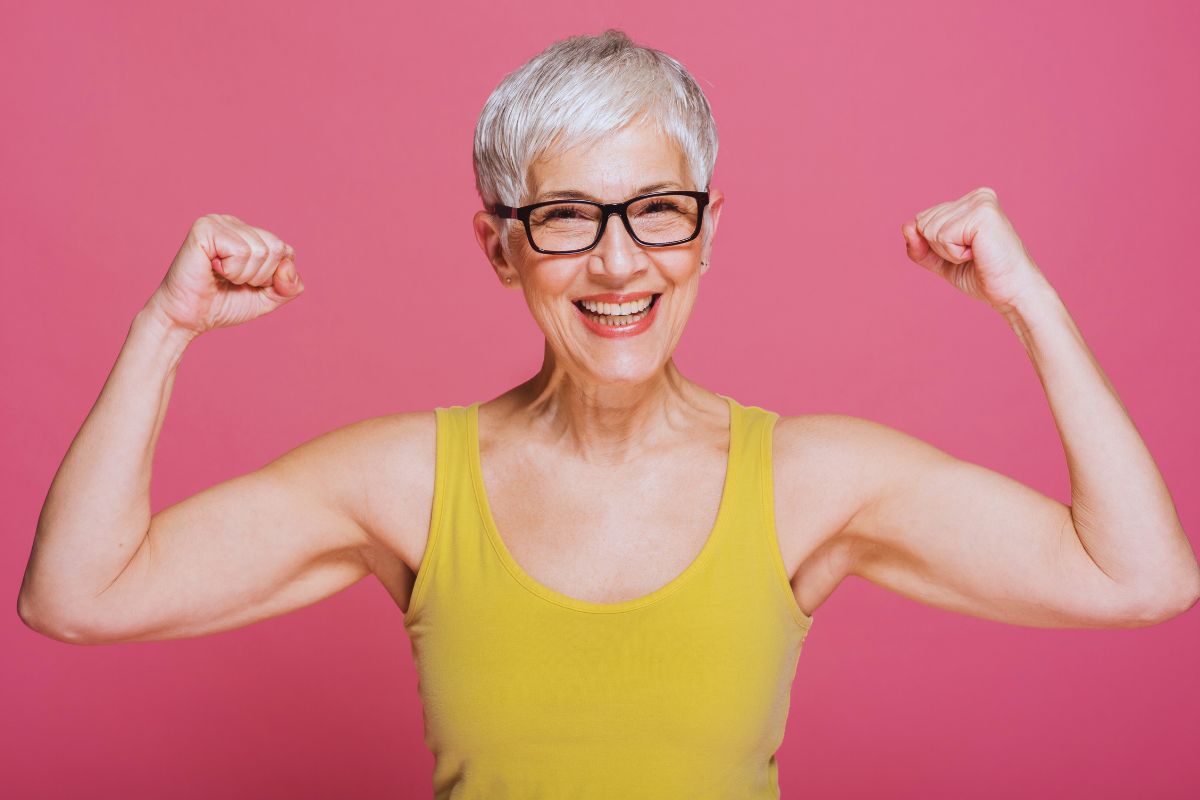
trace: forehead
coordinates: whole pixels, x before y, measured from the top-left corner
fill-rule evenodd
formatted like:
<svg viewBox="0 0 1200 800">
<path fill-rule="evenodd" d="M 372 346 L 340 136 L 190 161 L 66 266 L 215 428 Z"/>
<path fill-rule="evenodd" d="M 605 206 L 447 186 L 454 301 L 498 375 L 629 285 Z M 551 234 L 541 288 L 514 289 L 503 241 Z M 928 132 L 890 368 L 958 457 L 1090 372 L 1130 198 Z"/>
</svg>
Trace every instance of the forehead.
<svg viewBox="0 0 1200 800">
<path fill-rule="evenodd" d="M 652 185 L 667 185 L 673 188 L 702 189 L 691 185 L 684 152 L 675 140 L 648 122 L 639 122 L 624 127 L 595 141 L 553 150 L 533 162 L 528 171 L 529 203 L 552 199 L 556 196 L 583 195 L 593 199 L 611 202 L 621 201 Z"/>
</svg>

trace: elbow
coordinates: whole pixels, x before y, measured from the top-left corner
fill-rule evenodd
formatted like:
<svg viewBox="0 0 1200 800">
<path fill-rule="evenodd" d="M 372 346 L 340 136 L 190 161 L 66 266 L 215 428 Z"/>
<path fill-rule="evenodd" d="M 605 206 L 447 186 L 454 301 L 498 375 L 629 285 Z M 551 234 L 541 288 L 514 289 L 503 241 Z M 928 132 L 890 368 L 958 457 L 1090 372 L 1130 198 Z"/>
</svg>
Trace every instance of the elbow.
<svg viewBox="0 0 1200 800">
<path fill-rule="evenodd" d="M 23 593 L 18 596 L 17 610 L 18 615 L 24 625 L 31 630 L 46 637 L 68 644 L 84 645 L 96 643 L 95 639 L 88 634 L 83 626 L 69 624 L 61 615 L 46 614 L 44 609 L 39 608 L 29 597 Z"/>
<path fill-rule="evenodd" d="M 1179 581 L 1178 588 L 1174 591 L 1172 600 L 1164 605 L 1164 620 L 1180 615 L 1189 610 L 1200 601 L 1200 565 L 1195 569 L 1190 571 L 1186 578 Z"/>
<path fill-rule="evenodd" d="M 17 612 L 20 619 L 26 627 L 35 632 L 45 634 L 46 626 L 41 615 L 37 611 L 31 599 L 23 592 L 18 595 L 17 608 Z"/>
<path fill-rule="evenodd" d="M 1183 614 L 1200 602 L 1200 572 L 1195 572 L 1185 581 L 1181 581 L 1176 588 L 1168 592 L 1159 587 L 1158 591 L 1141 593 L 1139 600 L 1132 604 L 1130 615 L 1137 626 L 1148 626 L 1160 624 Z"/>
<path fill-rule="evenodd" d="M 1196 585 L 1187 592 L 1182 594 L 1174 604 L 1168 608 L 1167 619 L 1177 616 L 1189 610 L 1200 601 L 1200 573 L 1198 573 L 1196 579 Z"/>
<path fill-rule="evenodd" d="M 1161 624 L 1180 615 L 1189 610 L 1200 600 L 1200 595 L 1193 595 L 1182 600 L 1171 603 L 1163 603 L 1150 610 L 1146 616 L 1146 625 L 1152 625 Z"/>
</svg>

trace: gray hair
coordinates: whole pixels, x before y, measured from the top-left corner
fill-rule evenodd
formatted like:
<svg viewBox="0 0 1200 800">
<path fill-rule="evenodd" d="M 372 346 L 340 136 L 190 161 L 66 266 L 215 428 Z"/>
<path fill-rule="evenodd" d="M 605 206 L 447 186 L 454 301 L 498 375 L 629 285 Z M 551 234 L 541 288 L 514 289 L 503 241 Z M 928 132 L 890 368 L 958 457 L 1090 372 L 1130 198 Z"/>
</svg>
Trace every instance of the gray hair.
<svg viewBox="0 0 1200 800">
<path fill-rule="evenodd" d="M 537 159 L 576 145 L 592 142 L 640 119 L 648 120 L 680 145 L 697 189 L 708 189 L 718 150 L 716 127 L 707 99 L 694 79 L 678 61 L 659 50 L 637 45 L 622 31 L 611 29 L 597 36 L 575 36 L 556 42 L 504 78 L 487 100 L 476 125 L 473 153 L 477 189 L 484 204 L 522 205 L 527 199 L 529 166 Z"/>
</svg>

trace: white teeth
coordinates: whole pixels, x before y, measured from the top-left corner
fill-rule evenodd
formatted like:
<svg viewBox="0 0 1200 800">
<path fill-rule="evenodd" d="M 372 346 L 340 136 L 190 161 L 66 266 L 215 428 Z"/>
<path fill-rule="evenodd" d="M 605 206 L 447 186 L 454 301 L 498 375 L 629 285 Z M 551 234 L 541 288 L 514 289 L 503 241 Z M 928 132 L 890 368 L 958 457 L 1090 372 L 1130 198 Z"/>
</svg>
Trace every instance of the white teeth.
<svg viewBox="0 0 1200 800">
<path fill-rule="evenodd" d="M 652 296 L 648 296 L 639 300 L 618 304 L 584 300 L 580 301 L 581 305 L 588 310 L 594 313 L 612 316 L 624 316 L 636 314 L 648 308 L 652 300 Z"/>
<path fill-rule="evenodd" d="M 595 324 L 610 327 L 621 327 L 630 326 L 640 321 L 649 315 L 649 309 L 644 311 L 625 316 L 615 315 L 600 315 L 589 312 L 585 312 L 586 316 Z"/>
</svg>

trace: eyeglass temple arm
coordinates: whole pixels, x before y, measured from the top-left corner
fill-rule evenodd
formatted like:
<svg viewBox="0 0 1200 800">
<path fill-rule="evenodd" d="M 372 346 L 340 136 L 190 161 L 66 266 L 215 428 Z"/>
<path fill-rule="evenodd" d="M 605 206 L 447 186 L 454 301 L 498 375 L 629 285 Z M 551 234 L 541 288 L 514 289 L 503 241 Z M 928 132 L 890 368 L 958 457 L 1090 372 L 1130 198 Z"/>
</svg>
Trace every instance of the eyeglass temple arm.
<svg viewBox="0 0 1200 800">
<path fill-rule="evenodd" d="M 517 210 L 516 208 L 497 203 L 492 205 L 492 212 L 503 218 L 510 218 L 514 219 L 518 217 Z"/>
</svg>

